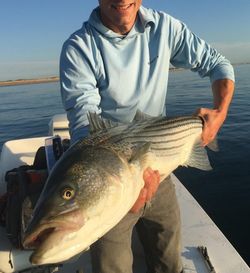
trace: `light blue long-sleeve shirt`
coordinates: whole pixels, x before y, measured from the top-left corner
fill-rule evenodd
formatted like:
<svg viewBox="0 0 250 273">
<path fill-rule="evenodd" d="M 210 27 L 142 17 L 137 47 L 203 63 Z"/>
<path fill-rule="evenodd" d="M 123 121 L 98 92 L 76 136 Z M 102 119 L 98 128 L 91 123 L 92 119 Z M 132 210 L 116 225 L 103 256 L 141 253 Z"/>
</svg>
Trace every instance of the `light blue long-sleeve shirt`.
<svg viewBox="0 0 250 273">
<path fill-rule="evenodd" d="M 133 118 L 137 109 L 152 116 L 165 115 L 165 109 L 169 69 L 170 63 L 176 67 L 190 69 L 203 77 L 208 76 L 212 82 L 218 79 L 229 79 L 234 80 L 234 72 L 230 63 L 212 47 L 191 32 L 186 25 L 165 13 L 141 7 L 135 24 L 127 35 L 120 35 L 105 27 L 100 20 L 99 7 L 93 11 L 88 21 L 84 23 L 81 29 L 72 34 L 64 44 L 61 52 L 60 67 L 61 92 L 63 104 L 65 108 L 69 122 L 71 140 L 74 142 L 85 135 L 88 123 L 87 116 L 88 111 L 100 113 L 105 118 L 121 122 L 130 122 Z"/>
</svg>

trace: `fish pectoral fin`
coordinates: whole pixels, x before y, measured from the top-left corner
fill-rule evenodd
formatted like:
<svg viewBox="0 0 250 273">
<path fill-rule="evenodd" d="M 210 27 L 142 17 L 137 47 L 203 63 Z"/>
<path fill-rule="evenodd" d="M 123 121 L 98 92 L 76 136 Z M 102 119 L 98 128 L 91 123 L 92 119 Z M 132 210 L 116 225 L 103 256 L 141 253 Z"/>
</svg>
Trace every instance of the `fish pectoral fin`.
<svg viewBox="0 0 250 273">
<path fill-rule="evenodd" d="M 196 168 L 202 170 L 209 171 L 207 170 L 212 170 L 212 168 L 210 164 L 206 149 L 200 145 L 202 144 L 200 143 L 196 143 L 198 144 L 195 144 L 191 152 L 190 156 L 187 161 L 185 165 Z"/>
<path fill-rule="evenodd" d="M 151 148 L 151 144 L 150 142 L 146 142 L 136 147 L 132 153 L 130 160 L 129 158 L 129 163 L 139 162 L 140 164 L 140 165 L 144 166 L 148 164 L 147 163 L 149 159 Z"/>
</svg>

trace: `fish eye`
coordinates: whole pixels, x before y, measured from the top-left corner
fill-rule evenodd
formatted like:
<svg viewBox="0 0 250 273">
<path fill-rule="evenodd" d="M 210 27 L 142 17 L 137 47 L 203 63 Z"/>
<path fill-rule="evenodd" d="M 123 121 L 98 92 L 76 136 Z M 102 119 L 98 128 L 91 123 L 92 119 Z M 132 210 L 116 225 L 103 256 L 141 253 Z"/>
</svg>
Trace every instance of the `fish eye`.
<svg viewBox="0 0 250 273">
<path fill-rule="evenodd" d="M 74 197 L 75 193 L 74 189 L 70 188 L 71 187 L 67 187 L 63 189 L 61 194 L 62 198 L 66 200 L 70 200 Z"/>
</svg>

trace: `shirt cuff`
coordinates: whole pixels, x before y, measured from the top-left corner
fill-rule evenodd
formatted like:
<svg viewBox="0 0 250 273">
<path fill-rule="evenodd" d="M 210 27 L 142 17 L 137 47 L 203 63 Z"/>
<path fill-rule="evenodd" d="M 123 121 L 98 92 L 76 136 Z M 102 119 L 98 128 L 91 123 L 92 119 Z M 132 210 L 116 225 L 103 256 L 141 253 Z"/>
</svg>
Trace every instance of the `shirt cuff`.
<svg viewBox="0 0 250 273">
<path fill-rule="evenodd" d="M 232 66 L 229 62 L 223 62 L 216 65 L 216 66 L 212 71 L 210 74 L 210 79 L 211 83 L 212 83 L 217 80 L 222 79 L 228 79 L 233 81 L 234 83 L 235 81 L 235 77 L 234 70 Z"/>
</svg>

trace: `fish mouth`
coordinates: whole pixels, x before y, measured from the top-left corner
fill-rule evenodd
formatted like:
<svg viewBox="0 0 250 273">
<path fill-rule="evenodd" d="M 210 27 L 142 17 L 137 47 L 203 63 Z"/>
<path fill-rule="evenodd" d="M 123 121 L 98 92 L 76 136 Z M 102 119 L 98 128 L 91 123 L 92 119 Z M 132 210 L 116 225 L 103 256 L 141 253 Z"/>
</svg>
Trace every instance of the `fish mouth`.
<svg viewBox="0 0 250 273">
<path fill-rule="evenodd" d="M 30 262 L 37 265 L 42 264 L 44 258 L 47 259 L 47 254 L 45 253 L 52 251 L 57 248 L 63 240 L 68 241 L 72 239 L 77 231 L 84 225 L 85 221 L 84 217 L 80 211 L 73 211 L 75 212 L 70 212 L 60 215 L 54 219 L 43 220 L 32 230 L 25 235 L 23 241 L 23 247 L 26 249 L 34 250 L 30 258 Z"/>
<path fill-rule="evenodd" d="M 46 223 L 39 226 L 36 230 L 29 234 L 25 236 L 23 241 L 23 245 L 25 249 L 32 249 L 34 250 L 39 248 L 44 242 L 49 240 L 53 240 L 53 238 L 56 238 L 59 233 L 62 235 L 66 234 L 79 230 L 80 227 L 76 225 L 71 225 L 60 222 L 52 222 L 50 223 Z"/>
</svg>

